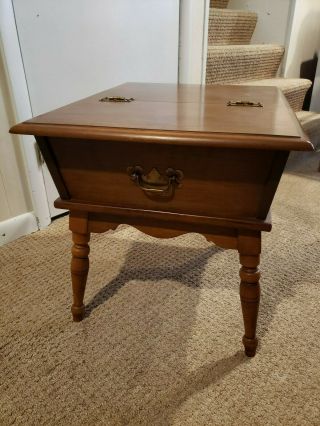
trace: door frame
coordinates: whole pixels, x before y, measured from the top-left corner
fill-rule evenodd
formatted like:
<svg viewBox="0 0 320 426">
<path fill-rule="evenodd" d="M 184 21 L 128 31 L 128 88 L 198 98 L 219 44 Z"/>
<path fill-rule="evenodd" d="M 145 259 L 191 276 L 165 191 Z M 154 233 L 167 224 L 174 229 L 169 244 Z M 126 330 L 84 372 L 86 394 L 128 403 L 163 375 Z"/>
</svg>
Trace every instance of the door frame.
<svg viewBox="0 0 320 426">
<path fill-rule="evenodd" d="M 9 85 L 12 95 L 12 101 L 18 122 L 32 118 L 33 115 L 29 96 L 28 89 L 20 47 L 18 34 L 15 19 L 13 0 L 0 0 L 0 36 L 1 48 L 7 73 Z M 41 162 L 34 137 L 30 136 L 21 136 L 20 141 L 25 163 L 33 206 L 33 212 L 39 229 L 43 229 L 51 223 L 51 219 L 49 209 Z"/>
<path fill-rule="evenodd" d="M 180 17 L 179 40 L 179 83 L 190 84 L 205 84 L 208 40 L 208 26 L 210 6 L 210 0 L 180 0 Z"/>
</svg>

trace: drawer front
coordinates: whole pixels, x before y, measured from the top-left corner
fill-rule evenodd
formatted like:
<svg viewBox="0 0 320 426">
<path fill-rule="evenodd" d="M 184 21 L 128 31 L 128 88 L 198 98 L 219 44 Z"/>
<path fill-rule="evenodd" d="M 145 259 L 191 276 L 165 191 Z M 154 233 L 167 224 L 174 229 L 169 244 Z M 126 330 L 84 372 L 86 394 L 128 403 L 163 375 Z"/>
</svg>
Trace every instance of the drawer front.
<svg viewBox="0 0 320 426">
<path fill-rule="evenodd" d="M 50 150 L 58 167 L 71 199 L 104 205 L 219 217 L 265 217 L 269 209 L 280 176 L 274 176 L 276 158 L 279 153 L 273 151 L 207 148 L 203 147 L 151 144 L 127 143 L 71 139 L 49 138 Z M 173 177 L 174 171 L 178 171 L 178 177 Z"/>
</svg>

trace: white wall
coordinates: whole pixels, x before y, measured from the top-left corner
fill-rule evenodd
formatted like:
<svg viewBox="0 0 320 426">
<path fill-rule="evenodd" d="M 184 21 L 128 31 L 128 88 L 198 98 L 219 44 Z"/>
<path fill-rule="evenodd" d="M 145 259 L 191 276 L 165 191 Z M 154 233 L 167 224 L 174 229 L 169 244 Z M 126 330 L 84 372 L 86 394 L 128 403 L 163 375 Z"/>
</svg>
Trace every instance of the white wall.
<svg viewBox="0 0 320 426">
<path fill-rule="evenodd" d="M 285 70 L 285 77 L 300 77 L 300 67 L 302 62 L 312 59 L 314 55 L 320 48 L 320 0 L 296 0 L 290 37 L 289 48 L 287 54 L 287 58 Z"/>
<path fill-rule="evenodd" d="M 279 44 L 288 47 L 288 36 L 292 17 L 291 17 L 294 0 L 230 0 L 228 7 L 234 9 L 247 10 L 256 12 L 258 15 L 258 21 L 252 39 L 252 44 L 264 44 L 268 43 L 275 44 Z M 282 75 L 285 67 L 286 59 L 286 53 L 280 66 L 278 74 Z"/>
<path fill-rule="evenodd" d="M 8 133 L 9 128 L 15 123 L 16 119 L 13 103 L 7 76 L 7 71 L 4 62 L 4 55 L 1 43 L 0 44 L 0 246 L 17 238 L 23 235 L 33 232 L 39 228 L 33 210 L 31 195 L 23 153 L 19 137 L 12 135 Z"/>
<path fill-rule="evenodd" d="M 15 118 L 12 107 L 9 88 L 8 89 L 6 74 L 0 49 L 0 221 L 6 220 L 13 217 L 24 213 L 32 209 L 31 200 L 21 151 L 18 137 L 8 134 L 9 127 L 14 124 Z"/>
<path fill-rule="evenodd" d="M 253 35 L 252 44 L 269 43 L 277 43 L 285 45 L 286 41 L 288 24 L 290 11 L 290 6 L 293 0 L 230 0 L 228 8 L 233 9 L 248 10 L 256 12 L 258 15 L 258 22 L 255 31 Z"/>
<path fill-rule="evenodd" d="M 128 81 L 147 82 L 176 82 L 178 78 L 179 0 L 27 0 L 13 0 L 14 9 L 19 37 L 29 90 L 33 114 L 37 115 L 98 92 Z"/>
</svg>

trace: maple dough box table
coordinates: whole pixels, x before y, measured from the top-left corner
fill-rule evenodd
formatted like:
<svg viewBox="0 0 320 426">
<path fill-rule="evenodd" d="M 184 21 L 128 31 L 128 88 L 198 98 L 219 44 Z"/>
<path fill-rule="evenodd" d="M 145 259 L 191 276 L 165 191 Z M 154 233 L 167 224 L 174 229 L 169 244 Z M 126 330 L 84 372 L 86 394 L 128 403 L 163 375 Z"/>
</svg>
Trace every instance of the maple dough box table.
<svg viewBox="0 0 320 426">
<path fill-rule="evenodd" d="M 268 213 L 290 150 L 312 150 L 313 146 L 307 139 L 282 93 L 273 87 L 215 86 L 127 83 L 14 126 L 10 132 L 34 135 L 60 195 L 55 203 L 56 207 L 70 210 L 70 229 L 73 235 L 72 262 L 71 267 L 73 294 L 72 314 L 75 321 L 83 320 L 85 310 L 83 301 L 89 265 L 89 241 L 91 232 L 103 232 L 122 223 L 130 224 L 155 237 L 171 237 L 188 232 L 199 232 L 223 248 L 237 249 L 240 256 L 240 294 L 245 330 L 243 342 L 247 356 L 254 356 L 257 348 L 256 329 L 259 301 L 259 257 L 261 249 L 261 231 L 271 231 L 271 224 Z M 255 107 L 245 102 L 261 103 Z"/>
</svg>

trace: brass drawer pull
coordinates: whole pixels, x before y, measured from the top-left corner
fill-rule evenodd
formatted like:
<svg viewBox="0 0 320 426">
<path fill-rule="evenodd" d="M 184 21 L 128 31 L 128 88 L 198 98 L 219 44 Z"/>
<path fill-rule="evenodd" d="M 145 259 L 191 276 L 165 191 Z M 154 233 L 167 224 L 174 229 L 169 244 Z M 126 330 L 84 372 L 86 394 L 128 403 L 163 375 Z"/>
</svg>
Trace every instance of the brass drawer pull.
<svg viewBox="0 0 320 426">
<path fill-rule="evenodd" d="M 100 99 L 99 101 L 102 102 L 131 102 L 135 100 L 134 98 L 129 98 L 118 96 L 115 96 L 111 97 L 105 97 Z"/>
<path fill-rule="evenodd" d="M 157 169 L 153 168 L 148 174 L 144 174 L 144 169 L 140 166 L 135 166 L 131 167 L 128 167 L 127 171 L 130 177 L 143 191 L 149 195 L 156 195 L 168 197 L 173 196 L 176 187 L 181 186 L 181 181 L 183 178 L 183 172 L 172 168 L 167 169 L 164 175 L 161 175 Z"/>
<path fill-rule="evenodd" d="M 263 106 L 260 102 L 244 101 L 229 101 L 227 105 L 230 106 L 236 106 L 259 107 L 263 107 Z"/>
</svg>

